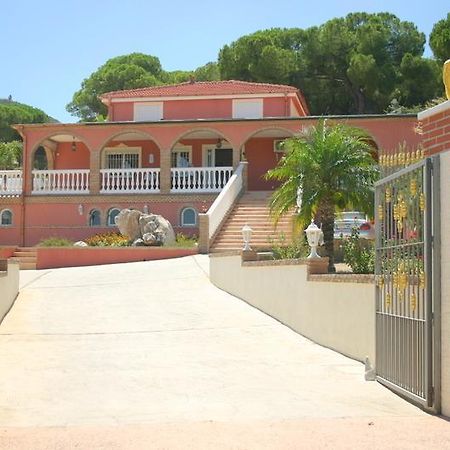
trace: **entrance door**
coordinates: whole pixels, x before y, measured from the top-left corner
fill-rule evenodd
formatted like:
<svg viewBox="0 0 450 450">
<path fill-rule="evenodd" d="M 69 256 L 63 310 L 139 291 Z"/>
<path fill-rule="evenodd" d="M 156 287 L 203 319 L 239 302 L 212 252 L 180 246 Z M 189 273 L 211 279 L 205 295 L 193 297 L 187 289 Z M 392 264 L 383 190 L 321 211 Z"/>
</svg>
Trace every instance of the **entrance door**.
<svg viewBox="0 0 450 450">
<path fill-rule="evenodd" d="M 233 163 L 233 152 L 231 148 L 217 148 L 213 146 L 209 146 L 204 149 L 204 165 L 208 167 L 232 167 Z"/>
</svg>

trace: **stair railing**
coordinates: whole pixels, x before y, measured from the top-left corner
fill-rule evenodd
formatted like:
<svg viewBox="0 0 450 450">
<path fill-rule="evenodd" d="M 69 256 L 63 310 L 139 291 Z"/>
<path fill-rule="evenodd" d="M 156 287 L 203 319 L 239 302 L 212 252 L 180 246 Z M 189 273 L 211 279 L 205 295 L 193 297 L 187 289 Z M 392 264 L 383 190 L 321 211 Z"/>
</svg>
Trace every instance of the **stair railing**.
<svg viewBox="0 0 450 450">
<path fill-rule="evenodd" d="M 223 222 L 241 194 L 246 189 L 247 167 L 247 162 L 241 162 L 209 209 L 207 213 L 203 214 L 199 214 L 199 253 L 208 253 L 211 244 L 214 238 L 217 234 Z"/>
</svg>

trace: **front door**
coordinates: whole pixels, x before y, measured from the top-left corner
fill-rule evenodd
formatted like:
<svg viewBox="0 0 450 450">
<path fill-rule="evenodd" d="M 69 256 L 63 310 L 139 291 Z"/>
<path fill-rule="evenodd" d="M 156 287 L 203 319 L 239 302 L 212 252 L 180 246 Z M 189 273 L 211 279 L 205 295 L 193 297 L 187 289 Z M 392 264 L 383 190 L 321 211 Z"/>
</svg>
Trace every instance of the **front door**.
<svg viewBox="0 0 450 450">
<path fill-rule="evenodd" d="M 204 165 L 208 167 L 232 167 L 233 163 L 233 152 L 231 148 L 216 148 L 212 146 L 205 150 L 204 159 Z"/>
</svg>

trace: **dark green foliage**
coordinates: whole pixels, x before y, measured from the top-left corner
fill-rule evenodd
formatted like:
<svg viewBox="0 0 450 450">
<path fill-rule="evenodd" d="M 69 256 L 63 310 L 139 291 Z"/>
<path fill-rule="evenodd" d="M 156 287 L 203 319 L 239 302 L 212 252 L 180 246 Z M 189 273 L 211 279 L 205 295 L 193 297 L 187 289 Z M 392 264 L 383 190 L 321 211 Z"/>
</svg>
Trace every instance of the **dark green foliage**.
<svg viewBox="0 0 450 450">
<path fill-rule="evenodd" d="M 195 71 L 179 71 L 167 72 L 163 70 L 157 57 L 140 53 L 132 53 L 132 54 L 115 57 L 110 59 L 82 82 L 81 89 L 75 93 L 72 100 L 66 107 L 69 112 L 84 121 L 96 121 L 98 117 L 107 117 L 107 108 L 99 99 L 99 95 L 112 91 L 132 89 L 165 84 L 174 84 L 188 81 L 192 76 L 200 81 L 218 78 L 217 63 L 209 63 L 199 68 Z"/>
<path fill-rule="evenodd" d="M 21 141 L 17 141 L 3 142 L 0 141 L 0 170 L 8 170 L 17 169 L 21 167 L 22 154 L 22 150 L 23 146 Z"/>
<path fill-rule="evenodd" d="M 11 128 L 11 125 L 23 123 L 39 123 L 54 122 L 56 121 L 41 110 L 28 105 L 8 100 L 0 99 L 0 142 L 7 142 L 21 139 L 19 135 L 15 130 Z"/>
<path fill-rule="evenodd" d="M 374 243 L 372 241 L 368 241 L 364 239 L 360 239 L 358 230 L 354 228 L 350 236 L 344 240 L 344 262 L 352 268 L 353 273 L 364 274 L 374 273 L 375 259 Z"/>
<path fill-rule="evenodd" d="M 430 46 L 436 58 L 440 60 L 441 63 L 445 62 L 448 59 L 450 59 L 450 13 L 448 13 L 447 18 L 439 21 L 435 24 L 430 35 Z"/>
<path fill-rule="evenodd" d="M 369 14 L 365 13 L 353 13 L 343 18 L 333 19 L 320 26 L 306 29 L 273 29 L 261 31 L 240 38 L 231 44 L 223 47 L 219 54 L 219 67 L 222 79 L 231 79 L 288 84 L 299 87 L 305 94 L 312 114 L 330 114 L 381 113 L 386 109 L 394 97 L 405 106 L 412 106 L 441 95 L 442 87 L 439 80 L 440 70 L 433 61 L 422 58 L 426 37 L 410 22 L 400 21 L 396 16 L 386 13 Z"/>
</svg>

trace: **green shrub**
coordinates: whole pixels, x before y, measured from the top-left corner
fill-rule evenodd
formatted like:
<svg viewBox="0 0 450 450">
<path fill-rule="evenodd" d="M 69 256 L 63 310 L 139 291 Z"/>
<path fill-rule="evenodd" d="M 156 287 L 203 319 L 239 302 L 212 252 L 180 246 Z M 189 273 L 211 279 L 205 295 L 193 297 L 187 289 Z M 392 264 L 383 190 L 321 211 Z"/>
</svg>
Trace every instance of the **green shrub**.
<svg viewBox="0 0 450 450">
<path fill-rule="evenodd" d="M 198 240 L 196 236 L 187 236 L 182 233 L 177 233 L 176 238 L 176 242 L 172 245 L 170 245 L 176 247 L 189 248 L 193 248 L 197 246 L 197 240 Z"/>
<path fill-rule="evenodd" d="M 374 273 L 375 261 L 375 253 L 373 241 L 368 241 L 364 239 L 360 239 L 358 230 L 354 227 L 350 237 L 344 239 L 344 262 L 352 268 L 353 273 L 360 274 Z"/>
<path fill-rule="evenodd" d="M 110 233 L 97 234 L 85 240 L 88 246 L 105 247 L 123 247 L 130 245 L 129 239 L 119 233 L 115 232 L 108 232 Z"/>
<path fill-rule="evenodd" d="M 271 240 L 273 257 L 275 259 L 297 259 L 306 257 L 309 253 L 307 244 L 303 236 L 299 238 L 295 239 L 291 242 L 288 242 L 284 234 L 280 234 L 277 240 Z"/>
<path fill-rule="evenodd" d="M 70 240 L 65 238 L 59 237 L 50 237 L 48 238 L 42 239 L 38 244 L 38 246 L 43 247 L 64 247 L 73 246 L 73 241 Z"/>
</svg>

